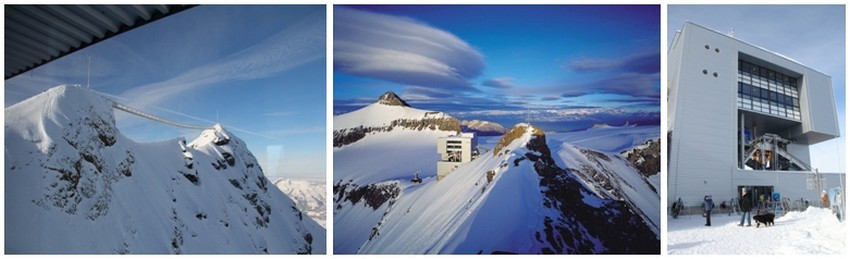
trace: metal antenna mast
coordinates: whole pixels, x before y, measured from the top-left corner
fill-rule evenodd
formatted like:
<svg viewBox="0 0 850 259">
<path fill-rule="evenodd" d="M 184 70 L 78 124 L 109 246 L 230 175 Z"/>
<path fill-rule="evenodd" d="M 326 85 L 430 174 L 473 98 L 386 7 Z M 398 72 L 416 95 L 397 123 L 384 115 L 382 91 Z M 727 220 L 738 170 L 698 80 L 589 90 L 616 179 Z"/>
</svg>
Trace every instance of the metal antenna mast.
<svg viewBox="0 0 850 259">
<path fill-rule="evenodd" d="M 90 88 L 90 80 L 91 64 L 91 56 L 88 56 L 88 66 L 87 83 L 87 88 Z"/>
</svg>

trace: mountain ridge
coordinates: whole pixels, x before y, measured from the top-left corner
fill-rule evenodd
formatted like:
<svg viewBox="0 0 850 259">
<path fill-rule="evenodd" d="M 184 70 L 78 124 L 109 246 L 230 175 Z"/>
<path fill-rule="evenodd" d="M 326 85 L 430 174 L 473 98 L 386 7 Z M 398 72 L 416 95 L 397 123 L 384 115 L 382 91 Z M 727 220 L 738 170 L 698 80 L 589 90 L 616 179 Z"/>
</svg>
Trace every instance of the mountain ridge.
<svg viewBox="0 0 850 259">
<path fill-rule="evenodd" d="M 181 138 L 149 143 L 138 143 L 122 135 L 116 126 L 112 107 L 103 96 L 91 90 L 77 87 L 59 86 L 6 108 L 6 168 L 5 179 L 6 237 L 5 246 L 8 253 L 324 253 L 324 229 L 296 209 L 292 200 L 271 185 L 253 155 L 243 141 L 219 125 L 201 132 L 200 136 L 188 144 Z"/>
</svg>

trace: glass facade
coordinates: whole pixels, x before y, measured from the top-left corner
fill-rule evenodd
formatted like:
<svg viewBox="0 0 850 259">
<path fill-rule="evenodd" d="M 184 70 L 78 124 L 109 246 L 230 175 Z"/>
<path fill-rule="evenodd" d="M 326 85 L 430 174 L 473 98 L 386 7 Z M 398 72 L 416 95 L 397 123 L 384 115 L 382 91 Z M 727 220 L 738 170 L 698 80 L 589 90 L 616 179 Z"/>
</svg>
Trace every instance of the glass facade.
<svg viewBox="0 0 850 259">
<path fill-rule="evenodd" d="M 794 120 L 799 121 L 800 117 L 798 79 L 745 61 L 739 60 L 738 67 L 738 93 L 737 104 L 739 109 L 744 109 L 763 113 Z"/>
</svg>

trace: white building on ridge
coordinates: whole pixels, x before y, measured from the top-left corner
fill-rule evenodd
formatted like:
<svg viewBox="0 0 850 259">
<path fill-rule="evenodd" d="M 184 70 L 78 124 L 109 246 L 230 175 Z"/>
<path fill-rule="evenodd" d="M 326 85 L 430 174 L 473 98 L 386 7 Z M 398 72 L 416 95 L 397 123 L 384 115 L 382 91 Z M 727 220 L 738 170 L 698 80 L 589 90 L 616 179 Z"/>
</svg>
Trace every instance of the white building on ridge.
<svg viewBox="0 0 850 259">
<path fill-rule="evenodd" d="M 470 162 L 477 157 L 477 139 L 474 133 L 460 133 L 459 135 L 455 135 L 438 138 L 437 150 L 441 157 L 437 167 L 437 180 L 440 180 L 449 174 L 462 164 Z"/>
</svg>

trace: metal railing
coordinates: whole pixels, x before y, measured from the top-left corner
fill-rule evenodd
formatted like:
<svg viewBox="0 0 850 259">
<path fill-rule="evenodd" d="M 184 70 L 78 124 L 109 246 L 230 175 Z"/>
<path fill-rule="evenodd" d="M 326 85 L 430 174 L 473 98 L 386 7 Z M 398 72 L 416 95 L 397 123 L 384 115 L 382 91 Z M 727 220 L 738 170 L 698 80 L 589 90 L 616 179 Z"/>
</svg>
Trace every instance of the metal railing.
<svg viewBox="0 0 850 259">
<path fill-rule="evenodd" d="M 176 122 L 159 117 L 139 110 L 117 102 L 107 99 L 111 104 L 113 108 L 144 118 L 158 122 L 178 127 L 190 129 L 198 129 L 202 130 L 207 129 L 211 129 L 211 126 L 200 126 L 187 124 Z"/>
</svg>

